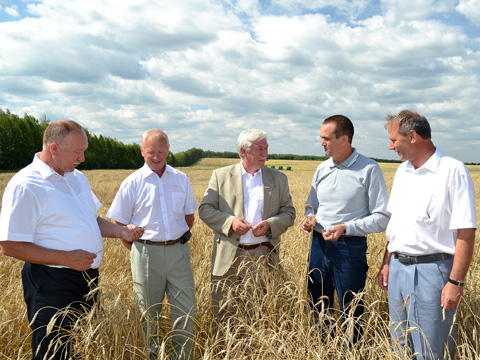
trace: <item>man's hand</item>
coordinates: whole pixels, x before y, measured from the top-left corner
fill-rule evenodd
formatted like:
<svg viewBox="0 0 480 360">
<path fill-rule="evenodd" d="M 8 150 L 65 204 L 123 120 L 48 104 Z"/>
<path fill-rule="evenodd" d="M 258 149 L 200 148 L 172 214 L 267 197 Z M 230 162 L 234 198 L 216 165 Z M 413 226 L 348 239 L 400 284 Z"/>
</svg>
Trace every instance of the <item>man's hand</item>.
<svg viewBox="0 0 480 360">
<path fill-rule="evenodd" d="M 244 219 L 240 218 L 235 218 L 232 223 L 232 228 L 234 232 L 240 235 L 243 235 L 247 233 L 252 227 L 252 225 Z"/>
<path fill-rule="evenodd" d="M 252 228 L 253 235 L 256 237 L 258 237 L 265 236 L 266 234 L 270 229 L 270 224 L 265 220 L 262 221 Z"/>
<path fill-rule="evenodd" d="M 129 225 L 124 226 L 120 237 L 122 241 L 123 242 L 127 242 L 131 243 L 136 241 L 141 238 L 144 232 L 144 229 L 133 224 L 129 224 Z"/>
<path fill-rule="evenodd" d="M 305 233 L 309 233 L 312 230 L 316 223 L 316 219 L 314 215 L 305 215 L 301 223 L 301 228 Z"/>
<path fill-rule="evenodd" d="M 377 276 L 379 285 L 383 290 L 388 291 L 388 280 L 389 268 L 389 264 L 382 264 Z"/>
<path fill-rule="evenodd" d="M 346 230 L 346 225 L 344 224 L 338 224 L 327 230 L 325 228 L 322 232 L 322 235 L 325 241 L 337 241 L 340 237 L 340 236 L 344 234 Z"/>
<path fill-rule="evenodd" d="M 63 256 L 64 261 L 62 265 L 66 266 L 74 270 L 79 271 L 84 271 L 90 268 L 94 260 L 98 256 L 94 253 L 89 252 L 82 250 L 78 249 L 76 250 L 68 251 L 64 252 L 65 256 Z"/>
<path fill-rule="evenodd" d="M 463 295 L 463 288 L 457 286 L 449 282 L 447 282 L 442 292 L 441 297 L 441 306 L 447 311 L 454 309 L 461 303 Z"/>
</svg>

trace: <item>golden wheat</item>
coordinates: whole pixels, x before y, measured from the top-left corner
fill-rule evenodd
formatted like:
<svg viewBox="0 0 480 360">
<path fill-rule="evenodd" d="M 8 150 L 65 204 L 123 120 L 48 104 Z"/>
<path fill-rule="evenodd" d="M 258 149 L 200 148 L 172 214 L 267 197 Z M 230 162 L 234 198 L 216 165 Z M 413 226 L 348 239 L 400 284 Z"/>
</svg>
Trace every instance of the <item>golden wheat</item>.
<svg viewBox="0 0 480 360">
<path fill-rule="evenodd" d="M 233 291 L 229 301 L 235 311 L 228 324 L 215 329 L 211 304 L 209 273 L 213 232 L 197 218 L 190 241 L 196 288 L 197 310 L 194 339 L 194 359 L 395 359 L 402 358 L 392 352 L 390 344 L 387 297 L 377 284 L 376 275 L 382 260 L 386 240 L 384 234 L 373 234 L 368 237 L 368 258 L 369 268 L 366 288 L 363 294 L 366 310 L 362 320 L 365 331 L 364 339 L 354 346 L 350 346 L 349 339 L 353 330 L 353 319 L 348 316 L 344 326 L 340 325 L 338 310 L 333 314 L 327 311 L 316 315 L 311 313 L 307 295 L 307 266 L 309 247 L 309 236 L 299 229 L 313 174 L 319 162 L 271 160 L 268 165 L 291 167 L 293 171 L 286 171 L 297 214 L 296 223 L 282 237 L 281 266 L 275 270 L 275 276 L 260 274 L 266 290 L 262 291 L 247 281 Z M 91 314 L 79 318 L 73 334 L 78 359 L 148 359 L 139 311 L 134 300 L 128 253 L 118 239 L 105 239 L 104 259 L 100 269 L 101 277 L 99 304 Z M 22 262 L 0 255 L 0 359 L 29 359 L 31 355 L 29 330 L 20 277 Z M 464 302 L 457 313 L 458 333 L 457 359 L 480 359 L 479 333 L 480 329 L 480 258 L 477 233 L 474 258 L 468 275 Z M 99 214 L 104 217 L 121 182 L 132 170 L 85 171 L 93 190 L 104 206 L 100 210 Z M 180 169 L 188 175 L 199 203 L 209 181 L 212 169 L 238 162 L 234 159 L 204 159 L 194 166 Z M 159 322 L 164 335 L 159 358 L 166 359 L 171 352 L 171 328 L 168 303 Z M 380 164 L 389 190 L 398 164 Z M 480 189 L 480 166 L 469 166 L 478 198 Z M 13 174 L 0 174 L 0 194 Z"/>
</svg>

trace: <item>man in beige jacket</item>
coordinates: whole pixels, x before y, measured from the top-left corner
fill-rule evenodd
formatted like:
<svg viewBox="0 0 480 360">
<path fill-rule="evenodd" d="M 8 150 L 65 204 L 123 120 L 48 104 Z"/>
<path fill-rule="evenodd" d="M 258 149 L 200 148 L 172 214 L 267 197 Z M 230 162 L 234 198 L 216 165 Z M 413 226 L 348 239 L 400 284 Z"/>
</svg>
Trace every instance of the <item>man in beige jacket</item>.
<svg viewBox="0 0 480 360">
<path fill-rule="evenodd" d="M 241 159 L 240 163 L 214 170 L 209 184 L 199 209 L 199 217 L 215 232 L 212 258 L 211 273 L 213 308 L 217 317 L 221 320 L 226 314 L 219 311 L 228 288 L 220 282 L 227 280 L 229 284 L 242 281 L 244 273 L 238 271 L 241 264 L 251 260 L 256 261 L 264 256 L 274 263 L 279 263 L 280 237 L 294 222 L 295 211 L 289 191 L 287 175 L 264 166 L 268 155 L 268 144 L 265 131 L 255 129 L 242 131 L 237 140 L 237 149 Z"/>
</svg>

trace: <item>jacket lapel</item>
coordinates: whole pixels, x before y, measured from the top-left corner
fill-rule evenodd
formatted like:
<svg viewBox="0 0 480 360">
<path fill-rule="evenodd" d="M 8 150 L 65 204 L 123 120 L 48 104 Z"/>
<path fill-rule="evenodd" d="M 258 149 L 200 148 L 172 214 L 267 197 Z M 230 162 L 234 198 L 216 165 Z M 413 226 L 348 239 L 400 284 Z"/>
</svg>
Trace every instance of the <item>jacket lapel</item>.
<svg viewBox="0 0 480 360">
<path fill-rule="evenodd" d="M 262 177 L 264 192 L 263 206 L 263 210 L 262 214 L 264 219 L 270 217 L 271 207 L 270 208 L 271 201 L 272 191 L 274 184 L 274 180 L 270 171 L 265 165 L 262 169 Z"/>
<path fill-rule="evenodd" d="M 241 162 L 237 166 L 233 167 L 232 172 L 230 173 L 232 188 L 234 199 L 237 199 L 234 203 L 234 207 L 233 209 L 235 214 L 239 214 L 238 217 L 244 218 L 244 204 L 243 183 L 242 179 Z"/>
</svg>

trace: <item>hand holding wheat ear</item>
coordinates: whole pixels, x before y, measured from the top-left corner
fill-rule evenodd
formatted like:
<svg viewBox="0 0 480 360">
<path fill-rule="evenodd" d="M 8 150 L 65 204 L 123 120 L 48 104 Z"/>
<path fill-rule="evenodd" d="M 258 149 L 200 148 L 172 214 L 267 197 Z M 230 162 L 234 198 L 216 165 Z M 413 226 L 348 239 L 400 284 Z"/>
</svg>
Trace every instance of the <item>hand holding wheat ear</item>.
<svg viewBox="0 0 480 360">
<path fill-rule="evenodd" d="M 316 223 L 316 219 L 314 214 L 312 213 L 313 214 L 307 215 L 305 215 L 301 223 L 301 227 L 305 233 L 307 233 L 311 231 L 315 225 Z M 315 212 L 314 211 L 313 207 L 309 204 L 306 204 L 305 207 L 307 208 L 311 208 L 312 210 L 312 212 Z"/>
</svg>

